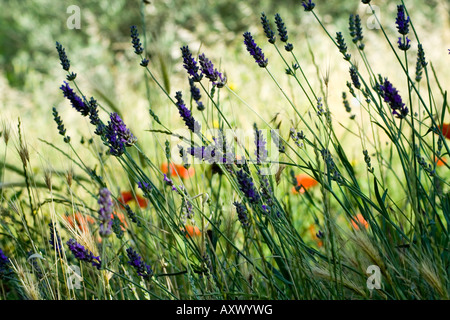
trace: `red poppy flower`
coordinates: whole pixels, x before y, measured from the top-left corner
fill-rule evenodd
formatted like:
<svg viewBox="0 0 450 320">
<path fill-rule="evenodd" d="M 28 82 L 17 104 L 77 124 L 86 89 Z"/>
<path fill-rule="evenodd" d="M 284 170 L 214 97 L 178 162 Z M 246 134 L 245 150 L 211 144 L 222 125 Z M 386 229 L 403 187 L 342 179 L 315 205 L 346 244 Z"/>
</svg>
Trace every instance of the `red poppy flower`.
<svg viewBox="0 0 450 320">
<path fill-rule="evenodd" d="M 447 163 L 447 160 L 443 158 L 440 158 L 436 156 L 435 159 L 436 164 L 438 167 L 443 166 Z"/>
<path fill-rule="evenodd" d="M 363 228 L 368 229 L 369 225 L 362 215 L 363 214 L 358 213 L 355 218 L 354 216 L 351 221 L 353 227 L 357 230 L 359 230 Z"/>
<path fill-rule="evenodd" d="M 314 179 L 309 176 L 310 175 L 304 174 L 300 174 L 296 176 L 297 182 L 297 186 L 300 187 L 299 192 L 303 194 L 305 191 L 317 185 L 319 183 Z M 294 194 L 298 194 L 298 193 L 295 187 L 292 187 L 292 193 Z"/>
<path fill-rule="evenodd" d="M 202 233 L 198 227 L 189 225 L 185 225 L 183 229 L 182 227 L 181 230 L 184 234 L 185 232 L 186 237 L 197 237 L 201 235 Z"/>
<path fill-rule="evenodd" d="M 141 196 L 140 196 L 137 194 L 134 195 L 131 191 L 123 191 L 122 193 L 121 191 L 121 196 L 118 198 L 119 202 L 123 204 L 123 205 L 127 204 L 132 201 L 136 201 L 138 204 L 140 208 L 146 208 L 148 204 L 148 203 L 147 199 L 146 199 Z"/>
<path fill-rule="evenodd" d="M 448 139 L 450 139 L 450 124 L 444 124 L 446 123 L 442 124 L 442 126 L 438 126 L 441 131 L 443 135 L 444 136 Z"/>
<path fill-rule="evenodd" d="M 175 164 L 170 164 L 170 175 L 175 177 L 179 175 L 182 179 L 186 179 L 193 176 L 195 173 L 195 171 L 193 167 L 188 168 L 187 170 L 183 165 Z M 166 174 L 169 174 L 169 166 L 166 162 L 161 165 L 161 171 Z"/>
</svg>

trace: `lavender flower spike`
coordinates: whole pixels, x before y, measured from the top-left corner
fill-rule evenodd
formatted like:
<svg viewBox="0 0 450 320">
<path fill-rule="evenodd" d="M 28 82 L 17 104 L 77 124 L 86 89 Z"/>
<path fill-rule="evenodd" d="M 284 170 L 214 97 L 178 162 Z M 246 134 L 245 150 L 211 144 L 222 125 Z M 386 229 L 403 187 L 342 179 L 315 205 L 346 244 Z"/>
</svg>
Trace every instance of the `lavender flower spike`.
<svg viewBox="0 0 450 320">
<path fill-rule="evenodd" d="M 56 42 L 56 48 L 59 55 L 59 57 L 61 65 L 65 71 L 69 71 L 70 67 L 70 61 L 67 57 L 65 50 L 62 45 L 58 42 Z"/>
<path fill-rule="evenodd" d="M 4 276 L 9 274 L 10 272 L 11 271 L 9 266 L 10 262 L 8 258 L 0 248 L 0 278 L 2 278 Z"/>
<path fill-rule="evenodd" d="M 78 243 L 74 239 L 70 239 L 66 244 L 68 245 L 70 251 L 74 254 L 76 259 L 90 263 L 99 270 L 100 270 L 101 266 L 101 262 L 99 256 L 94 256 L 93 253 L 88 250 Z"/>
<path fill-rule="evenodd" d="M 205 54 L 201 54 L 199 57 L 199 61 L 201 68 L 202 74 L 211 81 L 213 85 L 219 87 L 217 88 L 222 88 L 226 83 L 226 77 L 221 74 L 223 73 L 218 72 L 217 69 L 214 69 L 214 66 L 211 61 L 207 58 L 206 58 Z"/>
<path fill-rule="evenodd" d="M 194 80 L 191 78 L 189 80 L 191 95 L 192 99 L 196 102 L 198 111 L 202 111 L 206 109 L 205 108 L 204 104 L 200 101 L 201 97 L 201 94 L 199 88 L 196 87 L 195 84 Z"/>
<path fill-rule="evenodd" d="M 410 43 L 410 39 L 406 36 L 403 40 L 400 36 L 398 39 L 398 45 L 399 49 L 403 51 L 407 51 L 411 46 Z"/>
<path fill-rule="evenodd" d="M 259 165 L 267 159 L 268 152 L 267 151 L 266 146 L 266 142 L 262 133 L 262 131 L 257 128 L 256 124 L 254 125 L 255 133 L 255 141 L 254 141 L 256 146 L 255 155 L 257 160 L 257 164 Z"/>
<path fill-rule="evenodd" d="M 255 60 L 255 61 L 261 68 L 265 68 L 268 64 L 268 59 L 266 59 L 260 47 L 258 47 L 253 38 L 250 32 L 246 32 L 243 34 L 244 38 L 244 44 L 246 45 L 246 49 Z"/>
<path fill-rule="evenodd" d="M 182 98 L 182 93 L 178 90 L 175 97 L 177 101 L 176 100 L 176 105 L 179 111 L 179 113 L 188 128 L 193 132 L 198 132 L 200 129 L 200 124 L 196 121 L 192 115 L 190 110 L 186 107 Z"/>
<path fill-rule="evenodd" d="M 176 191 L 177 190 L 175 186 L 174 185 L 173 181 L 169 178 L 168 178 L 166 174 L 164 174 L 164 178 L 163 179 L 166 185 L 170 186 L 172 189 L 172 191 Z"/>
<path fill-rule="evenodd" d="M 85 116 L 89 115 L 90 109 L 86 103 L 77 95 L 69 85 L 67 82 L 63 82 L 65 83 L 59 88 L 63 91 L 64 97 L 68 99 L 71 103 L 73 108 L 74 108 L 84 116 Z"/>
<path fill-rule="evenodd" d="M 314 9 L 315 5 L 313 2 L 312 4 L 312 0 L 302 1 L 302 6 L 303 6 L 305 11 L 312 11 Z"/>
<path fill-rule="evenodd" d="M 103 237 L 107 237 L 111 235 L 112 231 L 111 227 L 113 222 L 111 218 L 113 211 L 113 205 L 110 191 L 106 188 L 100 189 L 98 203 L 100 207 L 98 212 L 100 217 L 101 224 L 100 225 L 100 235 Z"/>
<path fill-rule="evenodd" d="M 361 85 L 357 71 L 357 70 L 354 66 L 350 67 L 350 73 L 351 79 L 355 88 L 360 89 L 361 87 Z"/>
<path fill-rule="evenodd" d="M 261 21 L 264 31 L 265 34 L 268 39 L 268 42 L 272 44 L 274 44 L 276 40 L 275 34 L 273 30 L 271 29 L 269 21 L 267 17 L 264 12 L 262 13 L 261 14 Z"/>
<path fill-rule="evenodd" d="M 133 46 L 135 50 L 134 52 L 139 55 L 143 53 L 143 48 L 139 38 L 139 34 L 136 25 L 135 27 L 134 25 L 130 27 L 132 42 Z"/>
<path fill-rule="evenodd" d="M 236 173 L 239 186 L 240 189 L 243 193 L 250 203 L 255 204 L 260 200 L 260 197 L 257 191 L 254 186 L 254 184 L 250 176 L 249 176 L 242 170 L 241 170 Z"/>
<path fill-rule="evenodd" d="M 148 183 L 144 182 L 140 182 L 142 181 L 138 182 L 138 188 L 142 190 L 145 193 L 149 193 L 151 191 L 151 187 Z"/>
<path fill-rule="evenodd" d="M 287 42 L 288 38 L 287 31 L 284 23 L 280 15 L 278 13 L 276 14 L 275 15 L 275 22 L 277 27 L 278 33 L 280 37 L 280 40 L 284 42 Z"/>
<path fill-rule="evenodd" d="M 236 202 L 233 203 L 236 208 L 236 211 L 238 215 L 238 218 L 244 228 L 248 228 L 250 225 L 249 219 L 248 217 L 248 213 L 247 209 L 244 204 L 241 203 L 236 201 Z"/>
<path fill-rule="evenodd" d="M 378 85 L 378 89 L 385 102 L 389 104 L 392 110 L 392 114 L 401 119 L 405 118 L 408 113 L 408 109 L 402 101 L 401 97 L 399 94 L 397 89 L 393 87 L 393 85 L 385 78 L 383 85 Z"/>
<path fill-rule="evenodd" d="M 400 34 L 405 35 L 407 35 L 409 32 L 409 23 L 410 19 L 408 15 L 408 17 L 406 17 L 405 9 L 403 5 L 398 5 L 397 8 L 397 15 L 396 22 L 397 28 Z"/>
<path fill-rule="evenodd" d="M 62 247 L 61 239 L 55 226 L 53 223 L 49 223 L 50 231 L 50 238 L 49 242 L 51 246 L 53 249 L 58 251 L 59 252 L 61 251 Z"/>
<path fill-rule="evenodd" d="M 108 144 L 110 148 L 109 153 L 113 155 L 118 156 L 122 155 L 125 151 L 125 147 L 132 146 L 137 140 L 137 139 L 126 126 L 120 117 L 117 113 L 111 113 L 109 122 L 105 129 L 105 137 Z"/>
<path fill-rule="evenodd" d="M 182 48 L 181 46 L 182 55 L 184 64 L 183 65 L 185 69 L 186 69 L 188 73 L 195 82 L 199 82 L 202 79 L 203 75 L 199 72 L 199 68 L 195 59 L 193 58 L 188 46 L 183 46 Z"/>
<path fill-rule="evenodd" d="M 153 276 L 153 272 L 151 267 L 144 262 L 141 256 L 138 255 L 136 251 L 134 251 L 131 247 L 126 250 L 127 251 L 127 255 L 129 259 L 128 263 L 136 270 L 137 274 L 147 280 L 148 280 Z"/>
</svg>

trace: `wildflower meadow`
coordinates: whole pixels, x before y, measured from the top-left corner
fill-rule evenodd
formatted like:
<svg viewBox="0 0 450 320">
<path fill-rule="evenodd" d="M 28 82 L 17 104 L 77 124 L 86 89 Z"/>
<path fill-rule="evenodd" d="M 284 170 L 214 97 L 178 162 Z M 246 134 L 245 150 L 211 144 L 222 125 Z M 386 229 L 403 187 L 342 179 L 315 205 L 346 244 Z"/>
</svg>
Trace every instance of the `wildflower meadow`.
<svg viewBox="0 0 450 320">
<path fill-rule="evenodd" d="M 447 88 L 449 83 L 450 13 L 448 1 L 359 0 L 343 1 L 198 1 L 111 1 L 47 4 L 47 10 L 35 3 L 20 16 L 15 3 L 6 1 L 0 31 L 5 35 L 0 53 L 0 214 L 0 300 L 434 300 L 450 299 L 450 190 L 449 159 L 450 120 Z M 44 21 L 35 29 L 32 18 Z"/>
</svg>

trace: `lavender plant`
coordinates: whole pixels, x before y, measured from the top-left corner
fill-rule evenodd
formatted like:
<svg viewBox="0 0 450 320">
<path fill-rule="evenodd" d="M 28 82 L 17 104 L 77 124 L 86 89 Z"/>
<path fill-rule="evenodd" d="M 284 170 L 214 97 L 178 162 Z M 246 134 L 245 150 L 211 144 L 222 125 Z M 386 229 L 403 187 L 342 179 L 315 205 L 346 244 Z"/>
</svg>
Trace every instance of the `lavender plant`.
<svg viewBox="0 0 450 320">
<path fill-rule="evenodd" d="M 367 40 L 361 17 L 353 12 L 348 19 L 348 29 L 331 33 L 319 17 L 320 6 L 309 0 L 298 3 L 298 14 L 311 16 L 323 32 L 345 72 L 338 82 L 332 84 L 328 74 L 322 76 L 316 53 L 312 48 L 309 56 L 298 52 L 309 43 L 309 37 L 294 47 L 295 27 L 275 13 L 274 30 L 266 13 L 260 15 L 260 32 L 270 45 L 260 46 L 257 32 L 244 32 L 240 50 L 243 64 L 263 78 L 248 77 L 268 82 L 263 88 L 277 97 L 276 116 L 268 120 L 232 88 L 233 79 L 226 76 L 226 62 L 216 66 L 204 52 L 194 56 L 191 43 L 183 44 L 178 62 L 182 77 L 174 94 L 158 78 L 165 73 L 159 70 L 143 28 L 132 26 L 130 51 L 136 60 L 136 69 L 144 72 L 148 91 L 150 129 L 139 130 L 130 113 L 122 113 L 104 96 L 87 98 L 88 85 L 77 77 L 61 43 L 56 42 L 56 52 L 67 77 L 60 89 L 71 106 L 75 121 L 85 120 L 93 135 L 86 141 L 68 137 L 60 107 L 51 109 L 57 133 L 64 138 L 64 148 L 45 142 L 70 161 L 77 171 L 59 172 L 57 184 L 48 175 L 44 191 L 38 189 L 38 181 L 29 181 L 30 160 L 23 140 L 18 144 L 24 170 L 15 170 L 27 179 L 27 205 L 11 206 L 15 213 L 3 215 L 10 221 L 0 224 L 20 247 L 0 252 L 0 280 L 11 271 L 9 257 L 17 257 L 10 283 L 25 278 L 16 266 L 25 263 L 19 253 L 39 250 L 45 257 L 42 264 L 33 268 L 35 279 L 47 285 L 23 289 L 23 295 L 63 299 L 86 299 L 86 292 L 98 299 L 316 299 L 446 299 L 450 297 L 448 233 L 450 205 L 447 163 L 439 166 L 437 160 L 449 155 L 450 130 L 444 120 L 448 107 L 446 95 L 430 62 L 404 2 L 398 5 L 396 15 L 387 18 L 389 29 L 380 23 L 381 33 L 392 52 L 383 59 L 395 58 L 385 78 L 378 73 L 368 54 L 378 46 Z M 64 287 L 69 265 L 80 262 L 83 269 L 83 291 Z M 380 282 L 367 286 L 367 271 L 370 266 L 378 266 Z M 234 112 L 235 104 L 239 108 L 237 113 L 255 124 L 246 131 Z M 333 91 L 345 107 L 334 108 Z M 416 46 L 415 71 L 408 66 Z M 361 1 L 378 18 L 370 1 Z M 309 65 L 318 70 L 317 80 L 311 75 Z M 21 289 L 17 285 L 8 291 L 18 295 Z M 351 135 L 351 145 L 345 143 L 346 134 Z M 152 93 L 158 89 L 162 95 L 155 98 Z M 36 235 L 38 230 L 45 230 L 45 236 Z M 433 89 L 436 80 L 440 93 Z M 262 121 L 256 124 L 253 115 Z"/>
</svg>

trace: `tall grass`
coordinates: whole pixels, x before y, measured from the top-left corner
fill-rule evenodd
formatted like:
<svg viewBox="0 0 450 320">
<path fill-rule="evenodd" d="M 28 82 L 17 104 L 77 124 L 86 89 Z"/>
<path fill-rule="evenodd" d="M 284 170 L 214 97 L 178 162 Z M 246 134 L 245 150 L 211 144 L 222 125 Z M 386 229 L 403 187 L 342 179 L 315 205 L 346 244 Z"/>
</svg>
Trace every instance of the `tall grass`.
<svg viewBox="0 0 450 320">
<path fill-rule="evenodd" d="M 62 46 L 56 46 L 68 82 L 60 88 L 73 106 L 73 114 L 80 122 L 84 119 L 91 130 L 82 144 L 89 153 L 80 151 L 74 137 L 69 137 L 62 118 L 55 107 L 53 115 L 62 143 L 55 145 L 42 136 L 41 141 L 71 165 L 66 172 L 55 171 L 48 163 L 43 182 L 35 179 L 20 118 L 17 130 L 4 123 L 1 135 L 6 149 L 2 167 L 0 248 L 4 254 L 0 258 L 0 294 L 3 299 L 382 299 L 449 299 L 449 224 L 450 200 L 448 190 L 448 131 L 444 122 L 448 108 L 447 96 L 414 28 L 413 10 L 409 11 L 404 2 L 398 3 L 397 28 L 408 26 L 408 32 L 400 35 L 386 29 L 373 11 L 380 25 L 382 37 L 393 51 L 382 54 L 394 75 L 402 74 L 404 83 L 390 83 L 391 74 L 377 74 L 366 52 L 377 49 L 377 44 L 365 41 L 359 16 L 350 16 L 350 29 L 333 34 L 326 28 L 311 1 L 304 1 L 298 13 L 316 19 L 317 32 L 324 32 L 334 53 L 342 56 L 350 71 L 340 79 L 347 85 L 340 112 L 332 113 L 329 96 L 340 84 L 331 83 L 328 75 L 309 76 L 304 67 L 312 64 L 319 70 L 314 48 L 310 47 L 311 59 L 296 55 L 296 48 L 304 43 L 289 43 L 289 22 L 262 14 L 262 29 L 270 42 L 244 34 L 246 47 L 250 54 L 241 56 L 241 64 L 254 64 L 254 72 L 262 73 L 275 94 L 280 93 L 290 121 L 278 118 L 265 119 L 230 86 L 220 65 L 184 47 L 182 63 L 188 72 L 184 86 L 170 94 L 170 73 L 156 71 L 147 34 L 132 26 L 131 32 L 136 61 L 136 76 L 158 85 L 168 113 L 178 113 L 186 126 L 182 128 L 161 121 L 148 88 L 150 128 L 141 132 L 131 132 L 132 124 L 121 122 L 124 117 L 106 95 L 95 99 L 85 92 Z M 284 66 L 284 70 L 274 69 L 263 54 L 273 50 Z M 6 170 L 22 176 L 24 183 L 9 186 L 4 180 Z M 258 121 L 251 128 L 243 127 L 236 118 L 236 112 Z M 6 156 L 16 152 L 21 165 L 11 165 Z M 356 125 L 345 127 L 342 123 L 343 117 L 350 117 Z M 142 135 L 152 135 L 151 144 L 140 144 Z M 283 87 L 282 77 L 289 77 L 291 87 Z M 351 145 L 343 143 L 343 135 L 350 135 Z M 357 162 L 353 161 L 354 150 L 358 150 Z M 307 108 L 296 102 L 300 96 Z M 350 106 L 350 98 L 359 104 Z M 126 112 L 134 113 L 132 105 Z"/>
</svg>

